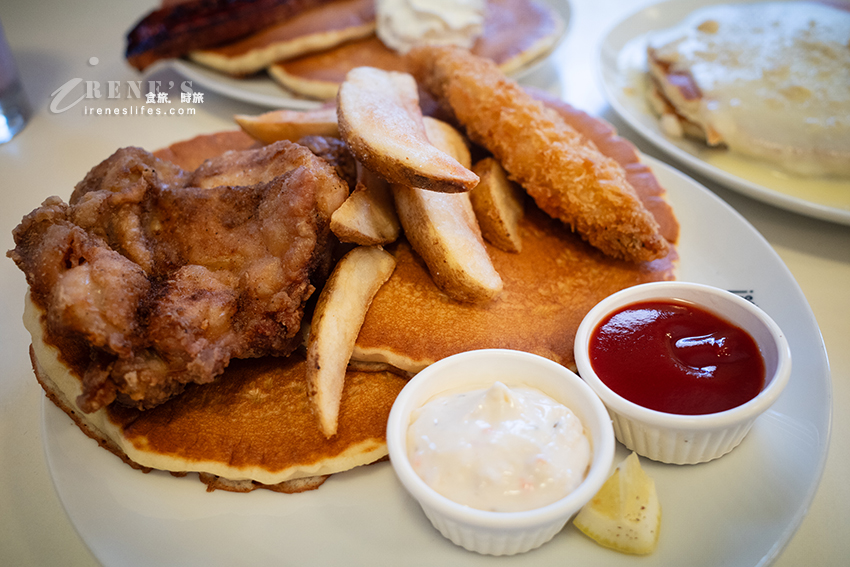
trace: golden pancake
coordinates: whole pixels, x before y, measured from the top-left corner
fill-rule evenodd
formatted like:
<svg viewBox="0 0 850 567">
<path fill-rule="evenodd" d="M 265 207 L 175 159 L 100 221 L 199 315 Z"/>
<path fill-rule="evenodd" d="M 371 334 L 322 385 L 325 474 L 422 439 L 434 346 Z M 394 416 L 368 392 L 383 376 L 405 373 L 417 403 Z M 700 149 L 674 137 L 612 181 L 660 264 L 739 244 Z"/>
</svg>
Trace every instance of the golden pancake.
<svg viewBox="0 0 850 567">
<path fill-rule="evenodd" d="M 661 260 L 638 265 L 609 258 L 583 242 L 558 221 L 552 219 L 528 202 L 525 217 L 520 226 L 523 239 L 522 251 L 516 254 L 502 251 L 488 245 L 488 251 L 504 283 L 504 289 L 498 298 L 484 306 L 455 302 L 437 288 L 422 261 L 404 240 L 389 249 L 398 260 L 394 274 L 375 297 L 356 342 L 353 359 L 359 361 L 382 362 L 407 372 L 418 372 L 428 365 L 452 354 L 482 348 L 506 348 L 536 353 L 574 369 L 573 340 L 581 319 L 598 301 L 623 288 L 645 282 L 673 279 L 674 253 Z"/>
<path fill-rule="evenodd" d="M 156 157 L 173 163 L 186 170 L 191 171 L 197 168 L 207 159 L 220 155 L 229 150 L 246 150 L 259 145 L 256 140 L 241 130 L 233 130 L 201 135 L 188 140 L 177 142 L 165 148 L 153 152 Z"/>
<path fill-rule="evenodd" d="M 347 372 L 340 410 L 338 433 L 328 440 L 320 430 L 308 399 L 304 357 L 298 353 L 284 359 L 266 358 L 234 361 L 216 382 L 187 389 L 183 394 L 145 412 L 115 404 L 91 413 L 82 412 L 75 401 L 81 390 L 81 351 L 65 338 L 45 336 L 43 311 L 27 296 L 24 321 L 32 336 L 31 355 L 36 376 L 53 402 L 67 413 L 85 433 L 133 467 L 147 471 L 155 469 L 181 474 L 198 471 L 210 487 L 242 491 L 262 487 L 287 492 L 316 488 L 327 475 L 379 460 L 386 456 L 385 429 L 390 407 L 406 381 L 391 373 Z"/>
<path fill-rule="evenodd" d="M 503 71 L 509 74 L 516 71 L 549 52 L 553 48 L 564 28 L 564 22 L 551 8 L 532 0 L 489 0 L 483 34 L 472 48 L 472 53 L 494 60 Z M 300 95 L 321 99 L 332 99 L 348 71 L 355 67 L 366 65 L 393 71 L 408 71 L 402 56 L 386 47 L 374 35 L 360 40 L 352 41 L 328 50 L 279 62 L 268 68 L 268 74 L 286 88 Z"/>
<path fill-rule="evenodd" d="M 326 49 L 348 41 L 371 35 L 376 30 L 374 0 L 338 0 L 327 5 L 306 10 L 298 15 L 234 43 L 210 49 L 194 51 L 189 55 L 194 61 L 231 75 L 240 76 L 252 74 L 262 70 L 275 62 Z"/>
</svg>

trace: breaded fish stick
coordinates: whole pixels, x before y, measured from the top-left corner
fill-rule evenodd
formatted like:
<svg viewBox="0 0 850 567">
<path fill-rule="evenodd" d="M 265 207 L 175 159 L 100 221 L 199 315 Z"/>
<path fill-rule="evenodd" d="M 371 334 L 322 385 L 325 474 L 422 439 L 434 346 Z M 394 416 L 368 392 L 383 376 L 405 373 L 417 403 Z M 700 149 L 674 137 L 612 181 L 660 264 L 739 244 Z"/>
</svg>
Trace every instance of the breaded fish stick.
<svg viewBox="0 0 850 567">
<path fill-rule="evenodd" d="M 531 97 L 515 82 L 509 79 L 490 61 L 475 56 L 460 48 L 428 46 L 414 49 L 407 55 L 411 70 L 421 86 L 437 99 L 465 128 L 470 139 L 491 151 L 515 181 L 521 184 L 542 210 L 568 224 L 588 242 L 609 256 L 635 262 L 649 261 L 666 256 L 669 245 L 660 233 L 659 226 L 626 179 L 624 170 L 618 163 L 602 154 L 556 113 Z"/>
</svg>

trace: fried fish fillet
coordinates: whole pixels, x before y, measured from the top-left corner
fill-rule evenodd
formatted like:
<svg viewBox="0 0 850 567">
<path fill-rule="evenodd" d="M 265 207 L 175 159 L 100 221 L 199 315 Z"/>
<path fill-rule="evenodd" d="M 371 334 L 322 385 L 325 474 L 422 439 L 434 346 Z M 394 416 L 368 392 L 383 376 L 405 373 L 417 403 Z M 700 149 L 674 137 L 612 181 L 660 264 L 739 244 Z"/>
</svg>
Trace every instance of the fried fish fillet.
<svg viewBox="0 0 850 567">
<path fill-rule="evenodd" d="M 670 243 L 677 243 L 680 227 L 672 207 L 665 197 L 666 191 L 660 184 L 649 166 L 641 161 L 639 153 L 633 144 L 620 136 L 612 125 L 600 118 L 592 116 L 547 92 L 531 88 L 525 89 L 537 100 L 543 102 L 546 107 L 559 114 L 562 119 L 573 128 L 588 142 L 592 143 L 601 153 L 613 159 L 622 166 L 629 184 L 635 189 L 643 204 L 659 224 L 661 234 Z"/>
<path fill-rule="evenodd" d="M 520 184 L 546 213 L 565 222 L 589 243 L 612 257 L 635 262 L 649 261 L 664 257 L 670 249 L 657 224 L 627 180 L 622 167 L 587 141 L 555 112 L 533 98 L 516 83 L 508 78 L 490 61 L 477 57 L 462 49 L 451 47 L 422 46 L 413 49 L 407 56 L 411 69 L 421 86 L 450 111 L 465 128 L 470 139 L 491 151 L 509 173 L 511 178 Z"/>
<path fill-rule="evenodd" d="M 86 360 L 79 406 L 83 411 L 92 412 L 115 401 L 141 408 L 151 408 L 181 392 L 187 383 L 208 383 L 222 373 L 232 358 L 290 354 L 300 341 L 300 325 L 306 301 L 315 290 L 311 279 L 328 270 L 330 260 L 329 216 L 348 194 L 348 189 L 329 164 L 300 145 L 282 142 L 262 148 L 222 154 L 190 173 L 137 148 L 123 148 L 95 168 L 77 186 L 68 204 L 54 196 L 24 218 L 14 232 L 16 247 L 8 253 L 26 275 L 34 303 L 44 310 L 48 334 L 67 338 L 74 347 L 65 354 Z"/>
</svg>

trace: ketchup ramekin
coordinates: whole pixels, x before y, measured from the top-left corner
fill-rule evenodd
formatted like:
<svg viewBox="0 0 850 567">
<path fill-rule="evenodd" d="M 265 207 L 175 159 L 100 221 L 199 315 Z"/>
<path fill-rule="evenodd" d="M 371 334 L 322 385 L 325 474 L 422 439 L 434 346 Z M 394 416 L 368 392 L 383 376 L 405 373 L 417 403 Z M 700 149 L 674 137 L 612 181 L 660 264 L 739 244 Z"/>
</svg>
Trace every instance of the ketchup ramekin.
<svg viewBox="0 0 850 567">
<path fill-rule="evenodd" d="M 512 555 L 532 550 L 552 539 L 575 513 L 597 493 L 609 475 L 613 463 L 615 442 L 610 418 L 596 394 L 574 373 L 563 366 L 540 356 L 513 350 L 487 349 L 465 352 L 445 358 L 427 367 L 411 379 L 398 396 L 388 417 L 387 444 L 392 465 L 401 483 L 418 502 L 426 516 L 440 533 L 454 543 L 468 550 L 489 555 Z M 539 390 L 571 409 L 580 420 L 591 442 L 592 454 L 590 467 L 583 482 L 567 496 L 549 505 L 523 512 L 495 512 L 476 509 L 456 503 L 436 492 L 419 477 L 408 460 L 407 433 L 412 412 L 440 394 L 490 387 L 497 380 L 509 386 L 528 386 Z"/>
<path fill-rule="evenodd" d="M 578 372 L 602 400 L 611 416 L 617 440 L 640 455 L 661 462 L 675 464 L 696 464 L 722 457 L 740 444 L 758 417 L 774 403 L 787 384 L 791 370 L 791 355 L 786 336 L 772 318 L 753 303 L 729 291 L 702 284 L 672 281 L 643 284 L 624 289 L 599 302 L 585 317 L 579 327 L 575 339 L 575 355 Z M 597 375 L 590 360 L 589 349 L 591 337 L 600 322 L 613 312 L 632 304 L 649 300 L 680 300 L 692 303 L 734 324 L 752 336 L 765 362 L 765 383 L 760 393 L 748 402 L 726 411 L 697 415 L 681 415 L 652 410 L 627 400 L 609 388 Z"/>
</svg>

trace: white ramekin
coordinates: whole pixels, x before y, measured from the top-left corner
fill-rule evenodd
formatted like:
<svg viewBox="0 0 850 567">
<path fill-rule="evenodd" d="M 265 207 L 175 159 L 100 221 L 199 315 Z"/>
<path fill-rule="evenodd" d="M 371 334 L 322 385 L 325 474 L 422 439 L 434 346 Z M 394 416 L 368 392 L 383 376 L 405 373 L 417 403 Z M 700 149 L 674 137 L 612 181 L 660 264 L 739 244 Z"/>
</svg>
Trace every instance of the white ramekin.
<svg viewBox="0 0 850 567">
<path fill-rule="evenodd" d="M 392 465 L 402 484 L 418 502 L 433 526 L 454 543 L 471 551 L 491 555 L 510 555 L 525 552 L 540 546 L 556 535 L 576 512 L 595 495 L 609 475 L 613 462 L 615 442 L 610 418 L 598 397 L 577 375 L 555 362 L 533 354 L 511 350 L 490 349 L 466 352 L 448 357 L 429 366 L 412 378 L 398 396 L 389 415 L 387 431 L 387 444 Z M 498 380 L 509 386 L 523 385 L 536 388 L 570 408 L 581 421 L 591 440 L 592 462 L 585 480 L 569 495 L 549 505 L 529 511 L 507 513 L 478 510 L 457 503 L 437 493 L 420 478 L 409 463 L 407 449 L 407 434 L 411 412 L 442 393 L 488 387 Z"/>
<path fill-rule="evenodd" d="M 791 370 L 791 354 L 785 335 L 775 322 L 762 310 L 749 301 L 728 291 L 707 285 L 684 282 L 656 282 L 631 287 L 607 297 L 590 310 L 580 325 L 575 338 L 575 357 L 579 374 L 594 390 L 606 406 L 612 419 L 617 439 L 628 448 L 649 459 L 671 464 L 695 464 L 719 458 L 733 449 L 743 440 L 758 416 L 774 403 L 788 382 Z M 588 351 L 591 334 L 607 314 L 639 301 L 677 299 L 693 303 L 727 320 L 746 331 L 754 338 L 765 361 L 765 384 L 761 392 L 747 403 L 726 411 L 701 415 L 679 415 L 647 409 L 620 396 L 605 385 L 593 370 Z"/>
</svg>

